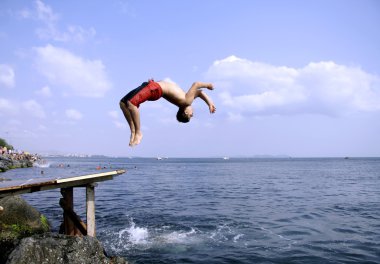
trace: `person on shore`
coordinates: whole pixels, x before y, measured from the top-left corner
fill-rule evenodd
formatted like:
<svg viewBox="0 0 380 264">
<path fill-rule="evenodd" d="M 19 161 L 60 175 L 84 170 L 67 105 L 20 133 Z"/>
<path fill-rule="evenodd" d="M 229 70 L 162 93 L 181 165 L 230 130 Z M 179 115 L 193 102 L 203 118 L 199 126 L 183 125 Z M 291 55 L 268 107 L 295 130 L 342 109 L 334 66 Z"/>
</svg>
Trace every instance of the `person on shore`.
<svg viewBox="0 0 380 264">
<path fill-rule="evenodd" d="M 177 115 L 177 121 L 185 123 L 189 122 L 193 114 L 192 104 L 195 98 L 200 98 L 208 105 L 210 113 L 215 113 L 216 109 L 214 104 L 205 92 L 200 88 L 206 88 L 212 91 L 214 88 L 212 83 L 198 82 L 194 82 L 187 93 L 176 84 L 171 82 L 161 81 L 156 82 L 152 79 L 147 82 L 143 82 L 140 86 L 134 89 L 121 99 L 120 103 L 120 107 L 129 125 L 131 134 L 130 139 L 129 146 L 133 146 L 137 145 L 141 142 L 143 135 L 141 131 L 139 108 L 140 104 L 146 101 L 156 101 L 162 97 L 179 108 Z"/>
</svg>

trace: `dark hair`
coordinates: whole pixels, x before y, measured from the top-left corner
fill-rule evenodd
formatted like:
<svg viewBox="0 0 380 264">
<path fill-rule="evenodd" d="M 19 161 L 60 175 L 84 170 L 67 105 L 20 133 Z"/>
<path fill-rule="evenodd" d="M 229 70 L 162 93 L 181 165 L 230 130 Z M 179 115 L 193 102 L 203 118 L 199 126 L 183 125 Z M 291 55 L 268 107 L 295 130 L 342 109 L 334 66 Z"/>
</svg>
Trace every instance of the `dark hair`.
<svg viewBox="0 0 380 264">
<path fill-rule="evenodd" d="M 179 122 L 186 123 L 190 121 L 190 118 L 184 114 L 184 110 L 183 108 L 179 108 L 178 112 L 177 113 L 176 117 Z"/>
</svg>

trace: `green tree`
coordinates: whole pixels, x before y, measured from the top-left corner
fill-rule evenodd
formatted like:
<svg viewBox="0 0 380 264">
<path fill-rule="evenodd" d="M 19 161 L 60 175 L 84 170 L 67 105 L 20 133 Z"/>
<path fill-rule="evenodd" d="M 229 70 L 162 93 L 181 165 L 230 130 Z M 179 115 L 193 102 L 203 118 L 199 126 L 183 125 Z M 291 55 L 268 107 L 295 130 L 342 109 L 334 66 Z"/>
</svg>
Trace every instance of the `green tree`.
<svg viewBox="0 0 380 264">
<path fill-rule="evenodd" d="M 13 147 L 13 146 L 8 144 L 5 139 L 0 138 L 0 147 L 7 147 L 7 149 L 11 149 L 12 151 Z"/>
</svg>

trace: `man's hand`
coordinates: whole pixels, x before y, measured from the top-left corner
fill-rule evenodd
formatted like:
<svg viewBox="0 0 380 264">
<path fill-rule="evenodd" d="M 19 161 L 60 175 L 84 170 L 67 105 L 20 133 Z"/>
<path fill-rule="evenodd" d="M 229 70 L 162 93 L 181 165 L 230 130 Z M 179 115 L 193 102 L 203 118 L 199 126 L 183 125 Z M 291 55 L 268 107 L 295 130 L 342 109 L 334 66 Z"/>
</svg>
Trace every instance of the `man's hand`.
<svg viewBox="0 0 380 264">
<path fill-rule="evenodd" d="M 216 109 L 215 105 L 212 103 L 210 103 L 209 106 L 210 113 L 215 113 Z"/>
<path fill-rule="evenodd" d="M 213 90 L 214 88 L 212 83 L 207 83 L 205 86 L 205 88 L 210 89 L 208 90 Z"/>
</svg>

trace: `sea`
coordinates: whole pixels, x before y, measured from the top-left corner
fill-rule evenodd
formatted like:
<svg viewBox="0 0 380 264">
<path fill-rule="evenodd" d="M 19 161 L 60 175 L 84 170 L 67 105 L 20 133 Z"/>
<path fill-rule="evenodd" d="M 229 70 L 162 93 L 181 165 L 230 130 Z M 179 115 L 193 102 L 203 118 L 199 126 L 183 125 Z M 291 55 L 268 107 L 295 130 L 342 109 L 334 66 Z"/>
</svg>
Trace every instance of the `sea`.
<svg viewBox="0 0 380 264">
<path fill-rule="evenodd" d="M 1 178 L 21 179 L 85 175 L 119 169 L 126 169 L 126 173 L 116 177 L 112 180 L 99 183 L 95 190 L 96 200 L 96 234 L 108 255 L 122 256 L 131 263 L 330 263 L 380 263 L 380 158 L 164 158 L 70 158 L 56 157 L 44 159 L 48 162 L 39 167 L 11 170 L 2 174 Z M 48 218 L 54 231 L 58 231 L 62 218 L 62 209 L 58 206 L 61 195 L 59 189 L 22 195 L 26 200 Z M 85 188 L 74 188 L 75 212 L 85 220 Z"/>
</svg>

